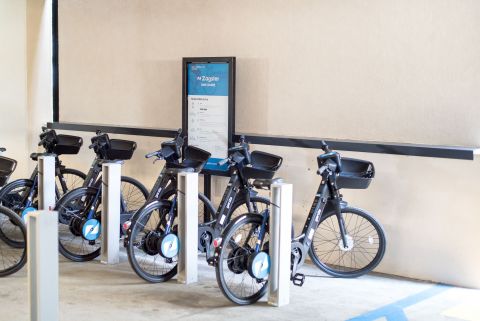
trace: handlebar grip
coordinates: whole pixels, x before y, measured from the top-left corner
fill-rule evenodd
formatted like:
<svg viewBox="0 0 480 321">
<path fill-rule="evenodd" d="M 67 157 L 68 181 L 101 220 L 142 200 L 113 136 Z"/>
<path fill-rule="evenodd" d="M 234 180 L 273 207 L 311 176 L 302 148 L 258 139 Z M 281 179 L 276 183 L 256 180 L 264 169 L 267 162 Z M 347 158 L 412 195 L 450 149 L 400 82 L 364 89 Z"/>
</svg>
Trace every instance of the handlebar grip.
<svg viewBox="0 0 480 321">
<path fill-rule="evenodd" d="M 229 148 L 228 151 L 231 152 L 239 151 L 243 150 L 244 147 L 242 146 L 236 146 Z"/>
<path fill-rule="evenodd" d="M 88 148 L 91 149 L 95 146 L 95 144 L 91 144 L 91 146 L 90 144 Z"/>
<path fill-rule="evenodd" d="M 328 145 L 327 144 L 323 139 L 321 142 L 321 148 L 324 152 L 328 153 L 332 150 L 330 150 Z"/>
<path fill-rule="evenodd" d="M 154 151 L 156 152 L 149 153 L 145 155 L 145 159 L 146 157 L 147 159 L 152 157 L 158 155 L 159 152 L 158 151 Z"/>
<path fill-rule="evenodd" d="M 5 152 L 6 150 L 6 148 L 2 147 L 0 147 L 0 152 Z"/>
</svg>

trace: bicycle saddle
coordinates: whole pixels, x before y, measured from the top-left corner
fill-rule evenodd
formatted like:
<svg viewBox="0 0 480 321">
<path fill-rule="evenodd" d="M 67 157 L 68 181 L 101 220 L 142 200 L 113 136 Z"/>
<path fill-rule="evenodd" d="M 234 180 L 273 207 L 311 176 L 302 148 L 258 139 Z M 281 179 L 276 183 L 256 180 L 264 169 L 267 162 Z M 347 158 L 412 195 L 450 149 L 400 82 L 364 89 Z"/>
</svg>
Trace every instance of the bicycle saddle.
<svg viewBox="0 0 480 321">
<path fill-rule="evenodd" d="M 33 161 L 37 161 L 39 156 L 43 155 L 40 153 L 32 153 L 31 152 L 30 157 Z"/>
<path fill-rule="evenodd" d="M 260 189 L 264 189 L 269 190 L 271 185 L 275 183 L 282 183 L 284 180 L 281 178 L 274 178 L 272 179 L 255 179 L 252 183 L 252 185 L 256 188 Z"/>
<path fill-rule="evenodd" d="M 53 154 L 45 153 L 33 153 L 29 155 L 31 156 L 30 157 L 33 161 L 37 161 L 39 156 L 42 156 L 51 155 Z"/>
</svg>

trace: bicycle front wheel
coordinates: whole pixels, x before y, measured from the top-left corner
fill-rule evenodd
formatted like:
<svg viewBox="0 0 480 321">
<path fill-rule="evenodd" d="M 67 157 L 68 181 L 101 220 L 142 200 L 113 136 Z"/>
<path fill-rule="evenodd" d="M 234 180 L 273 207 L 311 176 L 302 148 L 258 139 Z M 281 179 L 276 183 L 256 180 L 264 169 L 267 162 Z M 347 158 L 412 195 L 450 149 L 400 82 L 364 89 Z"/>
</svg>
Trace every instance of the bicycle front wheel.
<svg viewBox="0 0 480 321">
<path fill-rule="evenodd" d="M 16 213 L 5 207 L 0 206 L 0 228 L 2 232 L 10 241 L 14 241 L 15 247 L 9 242 L 4 242 L 2 237 L 0 239 L 0 277 L 7 276 L 16 272 L 24 266 L 26 262 L 26 229 L 23 222 Z"/>
<path fill-rule="evenodd" d="M 385 233 L 379 223 L 369 214 L 361 209 L 346 207 L 341 210 L 341 214 L 343 219 L 346 233 L 344 240 L 341 234 L 340 223 L 337 215 L 333 212 L 328 213 L 321 218 L 319 225 L 315 232 L 310 249 L 309 254 L 312 260 L 316 266 L 326 273 L 335 277 L 350 278 L 358 277 L 367 273 L 374 269 L 381 261 L 385 253 L 386 243 Z"/>
<path fill-rule="evenodd" d="M 256 254 L 255 249 L 262 223 L 262 216 L 258 214 L 245 214 L 232 221 L 226 229 L 223 237 L 222 246 L 219 248 L 216 266 L 216 276 L 217 282 L 223 294 L 231 301 L 237 304 L 242 305 L 251 304 L 256 302 L 263 297 L 267 290 L 268 277 L 268 273 L 261 277 L 256 277 L 252 271 L 253 261 Z M 260 241 L 260 253 L 266 253 L 268 258 L 268 246 L 269 236 L 267 227 L 265 231 L 266 233 Z"/>
<path fill-rule="evenodd" d="M 58 211 L 59 221 L 59 250 L 62 255 L 73 261 L 80 262 L 93 260 L 100 255 L 100 236 L 90 239 L 86 239 L 83 234 L 83 226 L 87 220 L 88 215 L 90 210 L 93 209 L 93 218 L 100 222 L 101 218 L 101 196 L 95 203 L 96 189 L 89 189 L 82 188 L 69 191 L 56 205 L 55 210 Z"/>
<path fill-rule="evenodd" d="M 154 202 L 147 205 L 138 211 L 135 216 L 129 229 L 127 248 L 127 252 L 130 265 L 137 275 L 149 282 L 154 283 L 169 281 L 177 272 L 177 266 L 178 256 L 174 255 L 166 257 L 161 255 L 160 247 L 162 243 L 162 239 L 166 237 L 165 226 L 165 222 L 167 221 L 171 206 L 160 202 Z M 172 234 L 177 234 L 174 230 Z"/>
</svg>

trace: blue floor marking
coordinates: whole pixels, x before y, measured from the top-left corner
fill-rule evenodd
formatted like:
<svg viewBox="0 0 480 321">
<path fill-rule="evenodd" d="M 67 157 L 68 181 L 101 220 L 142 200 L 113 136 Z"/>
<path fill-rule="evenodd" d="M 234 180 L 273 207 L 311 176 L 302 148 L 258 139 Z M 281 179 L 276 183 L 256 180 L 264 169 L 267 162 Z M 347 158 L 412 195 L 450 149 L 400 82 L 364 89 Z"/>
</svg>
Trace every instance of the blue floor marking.
<svg viewBox="0 0 480 321">
<path fill-rule="evenodd" d="M 349 321 L 369 321 L 376 320 L 383 317 L 390 321 L 406 321 L 408 320 L 405 313 L 403 309 L 416 304 L 424 300 L 428 299 L 445 291 L 452 287 L 441 284 L 437 284 L 423 291 L 387 305 L 359 316 L 346 320 Z"/>
</svg>

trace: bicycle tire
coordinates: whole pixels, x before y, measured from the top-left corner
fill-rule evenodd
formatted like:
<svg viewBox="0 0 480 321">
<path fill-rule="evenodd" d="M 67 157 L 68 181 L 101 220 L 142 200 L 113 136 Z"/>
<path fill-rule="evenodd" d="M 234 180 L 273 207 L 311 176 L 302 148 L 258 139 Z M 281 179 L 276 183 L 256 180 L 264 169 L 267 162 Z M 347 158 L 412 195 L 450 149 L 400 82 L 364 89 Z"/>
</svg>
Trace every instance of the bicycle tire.
<svg viewBox="0 0 480 321">
<path fill-rule="evenodd" d="M 262 224 L 263 218 L 260 214 L 245 214 L 238 217 L 229 224 L 222 235 L 222 245 L 217 250 L 217 261 L 215 265 L 216 277 L 218 285 L 220 289 L 227 299 L 236 304 L 241 305 L 246 305 L 255 303 L 265 295 L 268 287 L 268 278 L 261 280 L 254 279 L 249 273 L 245 261 L 245 256 L 250 257 L 251 252 L 255 242 L 251 244 L 247 243 L 241 247 L 236 245 L 245 238 L 243 237 L 234 236 L 242 227 L 246 227 L 248 231 L 247 235 L 256 235 L 250 231 L 256 229 Z M 240 287 L 237 282 L 230 287 L 229 282 L 233 282 L 238 275 L 243 284 L 246 278 L 251 279 L 251 282 L 247 281 L 250 292 L 245 289 Z M 263 250 L 268 252 L 268 248 L 264 238 L 263 242 Z M 262 285 L 255 289 L 255 282 Z M 233 291 L 240 288 L 240 294 Z M 231 242 L 237 246 L 234 250 Z M 227 272 L 233 274 L 227 277 Z"/>
<path fill-rule="evenodd" d="M 81 262 L 90 261 L 96 258 L 100 255 L 100 236 L 94 242 L 85 240 L 81 235 L 74 235 L 70 227 L 65 224 L 59 223 L 59 250 L 62 255 L 70 260 L 77 262 Z M 58 202 L 55 208 L 59 213 L 59 216 L 66 214 L 63 212 L 71 210 L 68 205 L 83 199 L 87 200 L 91 197 L 95 196 L 97 192 L 97 188 L 81 188 L 69 192 Z M 143 204 L 148 196 L 148 193 L 145 187 L 138 181 L 130 177 L 122 176 L 121 179 L 121 183 L 133 184 L 137 189 L 141 191 L 141 195 L 145 198 Z M 101 196 L 94 206 L 97 213 L 96 217 L 100 222 L 100 213 L 97 212 L 101 208 Z M 71 243 L 74 239 L 77 244 L 72 244 L 67 247 L 66 240 L 69 236 Z M 84 208 L 75 209 L 81 212 L 81 217 L 84 216 Z M 62 220 L 70 222 L 69 216 L 67 216 Z M 84 253 L 80 253 L 81 249 L 85 249 Z"/>
<path fill-rule="evenodd" d="M 0 217 L 4 217 L 4 219 L 0 219 L 0 225 L 5 233 L 8 229 L 3 225 L 6 223 L 13 226 L 15 229 L 17 236 L 23 240 L 18 243 L 22 242 L 24 246 L 18 247 L 12 247 L 6 243 L 0 241 L 0 277 L 4 277 L 13 274 L 22 268 L 26 263 L 27 258 L 26 255 L 27 250 L 26 245 L 26 228 L 24 222 L 20 219 L 16 213 L 5 207 L 0 206 Z M 6 256 L 10 256 L 8 260 L 4 260 Z M 15 255 L 12 261 L 11 255 Z M 12 235 L 9 239 L 13 239 Z"/>
<path fill-rule="evenodd" d="M 321 218 L 319 225 L 314 234 L 309 251 L 309 255 L 316 266 L 327 274 L 335 277 L 344 278 L 353 278 L 361 276 L 368 273 L 378 266 L 384 255 L 386 247 L 386 240 L 385 233 L 379 222 L 367 212 L 361 209 L 349 207 L 345 207 L 340 211 L 344 217 L 348 238 L 348 242 L 353 242 L 345 247 L 339 232 L 334 229 L 338 227 L 338 221 L 335 212 L 329 212 Z M 367 250 L 376 249 L 375 255 L 364 264 L 352 267 L 351 265 L 356 264 L 356 252 L 355 248 L 360 248 Z M 367 231 L 369 235 L 358 238 L 354 235 L 350 235 L 352 221 L 355 220 L 355 224 L 358 223 L 358 216 L 364 221 L 360 228 L 357 224 L 353 230 L 357 233 Z M 366 230 L 369 228 L 362 225 L 368 222 L 373 228 L 373 230 Z M 337 247 L 332 253 L 328 254 L 326 249 L 327 246 L 333 249 Z M 365 258 L 371 257 L 371 255 L 367 257 L 364 251 L 361 255 Z M 348 261 L 347 253 L 351 253 Z M 351 214 L 350 218 L 346 214 Z M 370 233 L 374 230 L 375 234 Z M 320 247 L 324 250 L 319 251 Z M 316 242 L 318 240 L 323 243 Z"/>
</svg>

